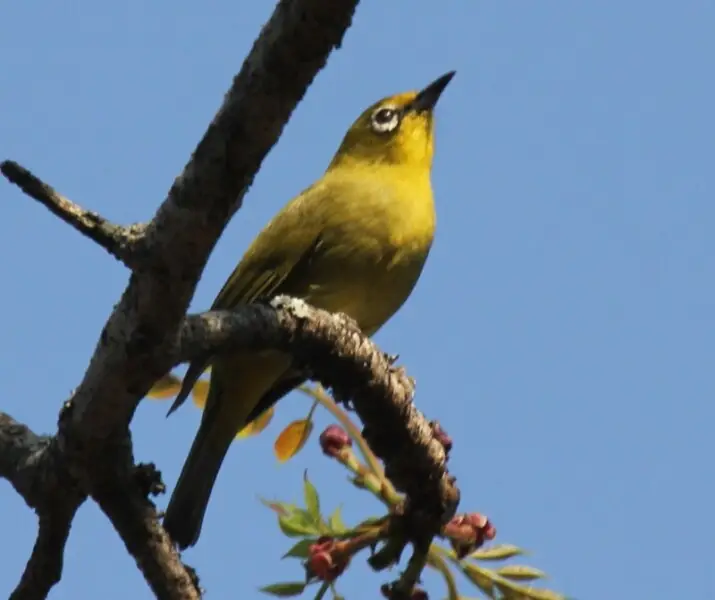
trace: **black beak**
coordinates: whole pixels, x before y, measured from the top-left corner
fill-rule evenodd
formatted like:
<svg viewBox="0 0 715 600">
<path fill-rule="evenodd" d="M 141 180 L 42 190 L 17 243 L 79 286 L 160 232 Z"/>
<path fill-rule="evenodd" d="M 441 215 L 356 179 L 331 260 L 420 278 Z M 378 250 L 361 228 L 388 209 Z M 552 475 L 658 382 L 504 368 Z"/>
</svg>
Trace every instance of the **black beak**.
<svg viewBox="0 0 715 600">
<path fill-rule="evenodd" d="M 430 111 L 434 108 L 442 93 L 455 74 L 455 71 L 450 71 L 434 81 L 418 93 L 415 99 L 405 108 L 418 112 L 423 112 Z"/>
</svg>

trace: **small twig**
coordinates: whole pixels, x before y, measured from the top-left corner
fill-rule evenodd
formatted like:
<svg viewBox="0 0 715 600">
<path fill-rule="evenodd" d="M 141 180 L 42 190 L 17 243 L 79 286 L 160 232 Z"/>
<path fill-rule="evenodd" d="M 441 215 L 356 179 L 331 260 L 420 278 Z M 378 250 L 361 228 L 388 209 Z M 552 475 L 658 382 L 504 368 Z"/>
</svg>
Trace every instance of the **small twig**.
<svg viewBox="0 0 715 600">
<path fill-rule="evenodd" d="M 350 423 L 350 433 L 337 425 L 330 425 L 320 434 L 319 441 L 322 450 L 325 455 L 333 458 L 354 474 L 351 482 L 358 488 L 367 489 L 393 512 L 400 512 L 406 499 L 395 490 L 391 483 L 382 475 L 378 475 L 358 458 L 352 448 L 353 442 L 367 448 L 367 444 L 360 433 L 347 415 L 343 413 L 343 424 Z M 332 400 L 328 405 L 338 414 L 342 413 Z M 377 463 L 377 457 L 372 457 Z M 324 398 L 328 398 L 327 393 Z"/>
<path fill-rule="evenodd" d="M 124 227 L 111 223 L 96 213 L 88 211 L 60 194 L 29 171 L 14 161 L 6 160 L 0 164 L 0 172 L 12 183 L 16 185 L 26 194 L 39 202 L 61 219 L 108 251 L 110 254 L 130 268 L 135 268 L 135 248 L 143 233 L 144 225 Z"/>
<path fill-rule="evenodd" d="M 395 595 L 393 595 L 394 600 L 401 598 L 398 593 L 402 593 L 405 599 L 411 598 L 413 591 L 419 582 L 428 560 L 428 555 L 429 551 L 422 548 L 416 548 L 409 560 L 406 568 L 401 575 L 398 581 L 393 588 Z"/>
<path fill-rule="evenodd" d="M 428 563 L 440 573 L 445 581 L 448 592 L 448 599 L 459 598 L 459 593 L 454 576 L 444 558 L 436 551 L 430 550 L 428 557 Z"/>
<path fill-rule="evenodd" d="M 384 482 L 386 487 L 392 488 L 391 483 L 384 477 L 384 470 L 358 429 L 349 417 L 347 413 L 342 409 L 337 404 L 321 386 L 310 387 L 306 386 L 301 386 L 301 391 L 317 400 L 322 406 L 334 416 L 355 442 L 368 466 L 374 475 Z M 391 493 L 395 494 L 394 489 Z"/>
<path fill-rule="evenodd" d="M 29 560 L 18 585 L 10 596 L 10 600 L 32 600 L 46 598 L 53 586 L 60 581 L 62 573 L 64 554 L 64 550 L 74 516 L 81 502 L 59 502 L 52 506 L 48 507 L 47 512 L 40 512 L 39 519 L 38 535 Z"/>
<path fill-rule="evenodd" d="M 35 508 L 43 501 L 42 490 L 36 483 L 36 468 L 42 459 L 44 453 L 51 441 L 50 436 L 39 436 L 24 424 L 20 423 L 7 414 L 0 411 L 0 477 L 7 479 L 30 507 Z"/>
</svg>

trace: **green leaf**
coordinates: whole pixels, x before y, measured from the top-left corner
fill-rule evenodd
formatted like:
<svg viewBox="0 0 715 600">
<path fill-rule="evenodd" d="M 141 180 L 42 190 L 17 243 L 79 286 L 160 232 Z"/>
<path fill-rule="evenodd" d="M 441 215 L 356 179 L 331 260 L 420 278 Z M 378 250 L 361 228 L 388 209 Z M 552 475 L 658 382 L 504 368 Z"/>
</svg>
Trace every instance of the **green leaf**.
<svg viewBox="0 0 715 600">
<path fill-rule="evenodd" d="M 518 581 L 529 581 L 546 578 L 546 574 L 538 569 L 532 567 L 521 565 L 508 565 L 495 570 L 496 573 L 501 576 L 508 579 Z"/>
<path fill-rule="evenodd" d="M 500 594 L 499 600 L 530 600 L 530 598 L 526 595 L 525 591 L 520 591 L 514 590 L 510 588 L 500 588 Z"/>
<path fill-rule="evenodd" d="M 469 557 L 479 560 L 502 560 L 526 553 L 520 548 L 516 546 L 508 544 L 498 544 L 490 547 L 479 549 L 472 553 Z"/>
<path fill-rule="evenodd" d="M 461 565 L 463 574 L 489 598 L 492 599 L 496 598 L 495 591 L 495 587 L 494 582 L 479 569 L 479 568 L 472 565 Z"/>
<path fill-rule="evenodd" d="M 345 533 L 349 529 L 343 521 L 341 513 L 341 508 L 339 505 L 329 517 L 328 520 L 328 525 L 331 533 L 340 534 Z"/>
<path fill-rule="evenodd" d="M 260 591 L 264 593 L 279 597 L 292 597 L 301 595 L 306 587 L 306 584 L 302 582 L 287 582 L 283 583 L 279 583 L 273 584 L 260 588 Z"/>
<path fill-rule="evenodd" d="M 288 537 L 299 537 L 317 535 L 320 533 L 315 525 L 311 523 L 306 523 L 305 517 L 298 512 L 291 515 L 280 515 L 278 519 L 281 531 Z"/>
<path fill-rule="evenodd" d="M 545 589 L 529 588 L 528 593 L 528 598 L 531 600 L 573 600 L 564 595 L 558 593 L 551 590 Z"/>
<path fill-rule="evenodd" d="M 529 594 L 528 596 L 529 600 L 568 600 L 570 599 L 562 594 L 559 594 L 550 590 L 542 590 L 535 588 L 529 588 Z"/>
<path fill-rule="evenodd" d="M 309 552 L 310 546 L 316 543 L 316 538 L 304 538 L 298 542 L 292 547 L 288 551 L 282 558 L 287 558 L 291 557 L 304 559 L 309 556 Z"/>
<path fill-rule="evenodd" d="M 320 505 L 318 493 L 314 485 L 308 480 L 307 469 L 304 473 L 304 492 L 305 506 L 313 521 L 316 524 L 320 523 L 321 518 L 320 509 Z"/>
<path fill-rule="evenodd" d="M 298 508 L 294 513 L 294 515 L 300 518 L 306 527 L 310 527 L 316 531 L 316 532 L 323 533 L 320 529 L 321 525 L 321 519 L 315 520 L 311 512 L 307 510 Z"/>
<path fill-rule="evenodd" d="M 499 600 L 531 600 L 534 598 L 530 594 L 532 590 L 529 589 L 512 582 L 502 580 L 500 581 L 495 581 L 495 585 L 500 592 Z"/>
</svg>

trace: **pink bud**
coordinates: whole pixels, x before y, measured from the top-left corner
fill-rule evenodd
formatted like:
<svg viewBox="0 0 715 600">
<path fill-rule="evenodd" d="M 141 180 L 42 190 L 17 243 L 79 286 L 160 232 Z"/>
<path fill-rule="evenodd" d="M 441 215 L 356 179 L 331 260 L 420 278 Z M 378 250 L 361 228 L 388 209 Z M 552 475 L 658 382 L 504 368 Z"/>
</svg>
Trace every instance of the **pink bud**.
<svg viewBox="0 0 715 600">
<path fill-rule="evenodd" d="M 340 552 L 336 552 L 338 545 L 335 540 L 327 536 L 322 536 L 313 544 L 309 548 L 309 555 L 305 565 L 310 577 L 314 577 L 319 580 L 329 582 L 333 581 L 342 574 L 348 565 L 349 561 L 349 557 Z"/>
<path fill-rule="evenodd" d="M 341 427 L 337 425 L 330 425 L 320 435 L 319 440 L 321 448 L 324 454 L 333 457 L 337 456 L 343 449 L 352 445 L 352 440 L 345 430 Z"/>
<path fill-rule="evenodd" d="M 494 538 L 496 534 L 496 530 L 487 517 L 479 513 L 470 513 L 454 516 L 445 528 L 445 532 L 448 536 L 455 551 L 460 558 L 465 556 L 482 546 L 485 540 L 490 540 Z"/>
<path fill-rule="evenodd" d="M 333 564 L 330 554 L 326 552 L 311 552 L 308 559 L 307 566 L 311 574 L 321 581 L 326 581 L 330 580 L 330 576 Z"/>
</svg>

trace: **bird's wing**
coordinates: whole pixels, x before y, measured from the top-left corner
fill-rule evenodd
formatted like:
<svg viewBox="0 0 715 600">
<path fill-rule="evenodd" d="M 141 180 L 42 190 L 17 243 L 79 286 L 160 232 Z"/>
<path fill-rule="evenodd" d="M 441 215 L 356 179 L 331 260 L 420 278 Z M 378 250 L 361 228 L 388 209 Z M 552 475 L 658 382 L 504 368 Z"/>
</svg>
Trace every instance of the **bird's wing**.
<svg viewBox="0 0 715 600">
<path fill-rule="evenodd" d="M 212 310 L 230 309 L 242 304 L 268 300 L 280 294 L 303 296 L 310 284 L 303 275 L 320 251 L 322 246 L 320 210 L 302 211 L 309 193 L 323 192 L 314 185 L 307 189 L 282 210 L 263 230 L 249 248 L 241 261 L 223 286 L 212 306 Z M 211 356 L 206 356 L 191 363 L 183 379 L 181 389 L 168 413 L 172 413 L 183 404 L 197 381 L 210 364 Z M 294 211 L 294 218 L 284 218 L 287 211 Z"/>
<path fill-rule="evenodd" d="M 279 247 L 261 243 L 260 237 L 229 278 L 222 288 L 212 306 L 212 310 L 230 309 L 242 304 L 268 300 L 280 294 L 300 294 L 308 283 L 300 276 L 315 258 L 321 246 L 322 239 L 319 231 L 307 232 L 299 222 L 294 225 L 304 230 L 300 240 L 288 233 Z M 280 236 L 272 236 L 278 241 Z"/>
<path fill-rule="evenodd" d="M 266 300 L 281 294 L 285 294 L 291 296 L 302 297 L 307 293 L 311 280 L 304 274 L 310 267 L 311 261 L 315 260 L 325 248 L 322 236 L 318 233 L 314 238 L 312 244 L 301 254 L 299 259 L 293 262 L 290 271 L 281 270 L 278 274 L 274 271 L 268 276 L 259 276 L 254 279 L 255 283 L 250 287 L 251 301 Z M 292 368 L 281 377 L 261 398 L 246 419 L 246 423 L 252 422 L 281 398 L 305 381 L 305 377 L 301 371 Z M 220 294 L 217 302 L 223 299 Z"/>
</svg>

